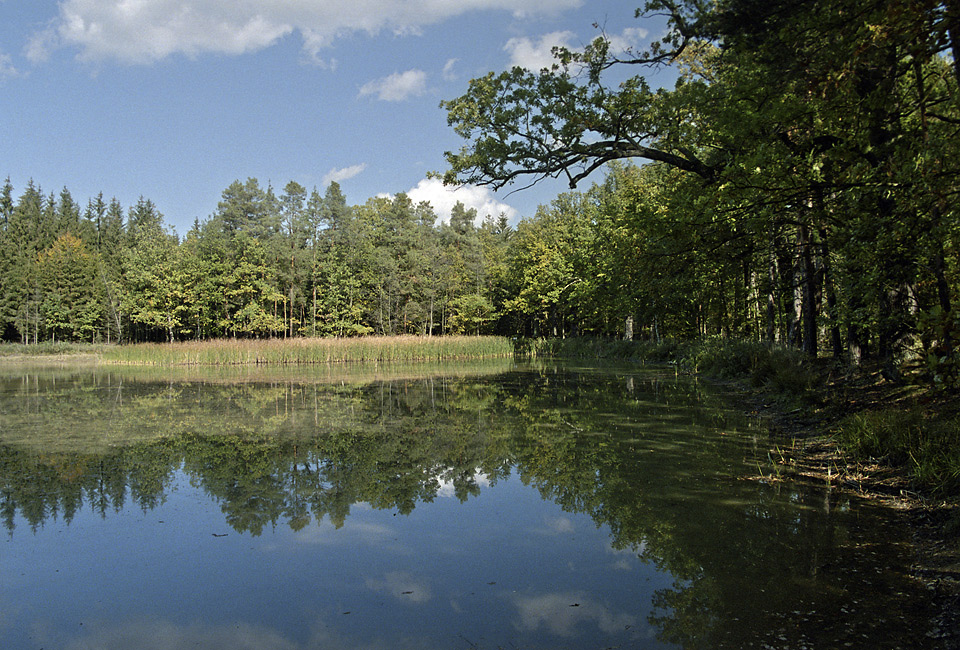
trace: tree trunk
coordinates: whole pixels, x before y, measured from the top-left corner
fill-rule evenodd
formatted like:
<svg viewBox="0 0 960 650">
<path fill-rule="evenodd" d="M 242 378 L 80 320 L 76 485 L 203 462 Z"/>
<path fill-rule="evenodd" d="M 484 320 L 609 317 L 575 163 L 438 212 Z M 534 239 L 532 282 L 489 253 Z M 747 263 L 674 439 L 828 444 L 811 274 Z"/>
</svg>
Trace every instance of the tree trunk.
<svg viewBox="0 0 960 650">
<path fill-rule="evenodd" d="M 428 337 L 432 337 L 433 333 L 434 323 L 434 299 L 432 295 L 430 299 L 429 318 L 429 324 Z"/>
<path fill-rule="evenodd" d="M 833 270 L 827 240 L 826 231 L 821 227 L 820 232 L 820 245 L 822 269 L 822 281 L 826 298 L 827 308 L 830 325 L 829 329 L 832 353 L 835 360 L 841 360 L 844 354 L 840 324 L 839 309 Z"/>
<path fill-rule="evenodd" d="M 776 292 L 778 271 L 777 268 L 777 258 L 774 246 L 771 244 L 769 255 L 768 276 L 769 288 L 767 296 L 766 315 L 766 339 L 767 343 L 772 345 L 776 339 L 776 318 L 777 314 L 776 303 Z"/>
<path fill-rule="evenodd" d="M 802 347 L 806 354 L 815 358 L 818 352 L 817 305 L 817 287 L 815 267 L 809 229 L 807 225 L 800 225 L 800 239 L 802 263 L 802 276 L 803 284 L 801 309 L 803 326 Z"/>
<path fill-rule="evenodd" d="M 802 347 L 802 327 L 801 329 L 803 306 L 803 287 L 802 266 L 800 260 L 795 260 L 791 267 L 792 278 L 791 283 L 792 291 L 792 307 L 789 314 L 790 318 L 787 328 L 788 338 L 789 344 L 795 347 Z"/>
</svg>

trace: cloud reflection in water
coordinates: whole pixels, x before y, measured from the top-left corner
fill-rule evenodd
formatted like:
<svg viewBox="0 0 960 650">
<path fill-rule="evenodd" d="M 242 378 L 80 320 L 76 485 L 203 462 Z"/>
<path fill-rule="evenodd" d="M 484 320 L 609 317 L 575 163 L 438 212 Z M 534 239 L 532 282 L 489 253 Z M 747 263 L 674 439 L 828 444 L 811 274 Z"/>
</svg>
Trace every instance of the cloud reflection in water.
<svg viewBox="0 0 960 650">
<path fill-rule="evenodd" d="M 537 596 L 514 596 L 513 600 L 520 617 L 516 628 L 525 632 L 537 631 L 542 627 L 555 635 L 563 637 L 573 637 L 579 633 L 578 628 L 592 623 L 605 633 L 614 634 L 637 625 L 636 617 L 625 614 L 613 612 L 608 607 L 587 600 L 584 595 L 572 592 L 546 594 Z"/>
</svg>

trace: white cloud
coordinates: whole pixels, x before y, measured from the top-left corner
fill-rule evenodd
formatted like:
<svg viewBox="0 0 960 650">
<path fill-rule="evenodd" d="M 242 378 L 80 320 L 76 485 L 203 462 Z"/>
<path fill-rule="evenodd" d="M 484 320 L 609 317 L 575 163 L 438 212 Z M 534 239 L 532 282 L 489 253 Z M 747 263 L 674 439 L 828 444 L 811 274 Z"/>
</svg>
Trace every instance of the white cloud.
<svg viewBox="0 0 960 650">
<path fill-rule="evenodd" d="M 559 517 L 547 521 L 548 527 L 554 532 L 558 534 L 566 534 L 573 533 L 575 529 L 573 522 L 568 518 L 564 517 Z"/>
<path fill-rule="evenodd" d="M 217 650 L 296 650 L 300 647 L 274 630 L 242 623 L 220 626 L 200 624 L 179 625 L 168 621 L 152 620 L 121 624 L 116 627 L 99 627 L 94 623 L 84 627 L 86 633 L 68 644 L 68 650 L 90 650 L 104 648 L 123 648 L 133 650 L 173 650 L 190 647 L 199 647 Z"/>
<path fill-rule="evenodd" d="M 20 76 L 20 74 L 13 64 L 10 56 L 0 52 L 0 80 Z"/>
<path fill-rule="evenodd" d="M 60 45 L 81 47 L 80 59 L 89 60 L 113 58 L 128 62 L 143 63 L 159 60 L 178 52 L 192 57 L 204 52 L 239 54 L 264 48 L 292 32 L 295 27 L 279 12 L 257 12 L 253 2 L 222 3 L 211 0 L 192 0 L 185 2 L 178 0 L 67 0 L 60 4 L 60 13 L 51 31 L 33 39 L 29 47 L 34 59 L 42 59 L 46 54 L 45 50 Z"/>
<path fill-rule="evenodd" d="M 576 525 L 572 520 L 566 517 L 561 516 L 559 517 L 548 517 L 543 520 L 542 525 L 534 525 L 528 530 L 532 534 L 548 536 L 567 535 L 576 532 Z"/>
<path fill-rule="evenodd" d="M 608 36 L 610 43 L 610 48 L 612 52 L 619 53 L 626 52 L 635 48 L 648 36 L 649 32 L 646 28 L 626 28 L 618 35 Z"/>
<path fill-rule="evenodd" d="M 294 542 L 299 545 L 327 545 L 332 546 L 341 545 L 349 547 L 365 543 L 378 546 L 382 545 L 388 540 L 396 537 L 396 532 L 390 527 L 372 522 L 358 521 L 356 517 L 348 517 L 339 529 L 329 520 L 317 521 L 316 525 L 308 526 L 295 533 Z M 352 509 L 359 510 L 363 504 L 352 504 Z"/>
<path fill-rule="evenodd" d="M 321 185 L 325 187 L 334 181 L 339 183 L 345 180 L 355 177 L 364 171 L 366 167 L 366 163 L 363 163 L 342 168 L 337 168 L 331 169 L 328 173 L 324 175 L 321 181 Z"/>
<path fill-rule="evenodd" d="M 59 47 L 79 48 L 79 58 L 89 61 L 110 59 L 145 64 L 175 54 L 194 56 L 207 52 L 237 54 L 262 49 L 295 32 L 300 33 L 308 60 L 325 62 L 319 53 L 338 37 L 358 32 L 374 35 L 384 31 L 396 34 L 417 34 L 425 27 L 468 12 L 485 11 L 508 11 L 517 16 L 555 13 L 580 6 L 583 0 L 355 0 L 348 3 L 336 0 L 129 0 L 61 0 L 58 13 L 50 29 L 33 36 L 27 49 L 33 61 L 42 61 L 52 49 Z"/>
<path fill-rule="evenodd" d="M 165 620 L 149 618 L 109 624 L 86 621 L 79 636 L 67 642 L 65 646 L 67 650 L 97 650 L 112 649 L 135 650 L 181 650 L 185 648 L 202 648 L 206 650 L 302 650 L 320 648 L 331 650 L 344 650 L 358 647 L 355 639 L 335 630 L 330 620 L 320 619 L 304 621 L 310 630 L 309 635 L 300 641 L 287 638 L 279 631 L 268 627 L 254 625 L 238 621 L 233 623 L 213 624 L 197 622 L 183 624 Z M 435 645 L 425 641 L 420 647 L 429 647 Z M 364 647 L 382 647 L 378 644 Z"/>
<path fill-rule="evenodd" d="M 507 3 L 512 9 L 514 17 L 518 19 L 522 19 L 539 14 L 555 14 L 565 10 L 582 6 L 582 0 L 523 0 L 517 2 Z M 487 4 L 481 0 L 480 4 Z"/>
<path fill-rule="evenodd" d="M 381 101 L 391 101 L 395 102 L 402 101 L 414 96 L 422 95 L 426 88 L 426 74 L 423 70 L 414 69 L 399 73 L 395 73 L 383 78 L 366 83 L 359 90 L 359 96 L 376 95 Z"/>
<path fill-rule="evenodd" d="M 50 51 L 57 47 L 58 39 L 56 31 L 52 28 L 48 28 L 30 36 L 24 49 L 24 54 L 28 60 L 35 64 L 45 62 L 49 57 Z"/>
<path fill-rule="evenodd" d="M 572 51 L 582 51 L 583 47 L 572 47 L 571 42 L 575 37 L 575 33 L 568 31 L 559 31 L 542 35 L 539 39 L 533 39 L 526 37 L 518 37 L 510 39 L 503 48 L 510 56 L 510 67 L 518 66 L 536 72 L 544 68 L 549 68 L 557 61 L 553 55 L 553 48 L 560 47 L 566 48 Z M 619 34 L 605 36 L 610 42 L 610 52 L 616 54 L 622 54 L 635 48 L 648 36 L 648 30 L 641 28 L 628 28 Z"/>
<path fill-rule="evenodd" d="M 512 224 L 519 216 L 517 210 L 511 206 L 497 200 L 489 188 L 467 185 L 456 187 L 444 186 L 441 180 L 431 178 L 421 180 L 416 186 L 407 192 L 408 196 L 415 204 L 424 201 L 429 201 L 441 222 L 448 222 L 452 208 L 459 200 L 468 210 L 474 207 L 477 211 L 478 225 L 488 214 L 496 218 L 503 213 Z"/>
<path fill-rule="evenodd" d="M 372 590 L 390 595 L 403 602 L 419 604 L 429 601 L 432 596 L 429 587 L 407 572 L 389 572 L 381 579 L 366 579 L 366 586 Z"/>
<path fill-rule="evenodd" d="M 454 81 L 457 77 L 456 73 L 453 71 L 454 67 L 459 60 L 460 59 L 454 58 L 450 58 L 445 64 L 442 70 L 442 76 L 444 80 L 449 81 Z"/>
<path fill-rule="evenodd" d="M 503 49 L 510 54 L 510 67 L 518 66 L 533 71 L 538 71 L 544 68 L 550 68 L 556 61 L 552 53 L 553 47 L 565 47 L 570 48 L 570 41 L 574 36 L 573 32 L 567 31 L 559 31 L 543 35 L 537 41 L 529 38 L 513 38 L 509 40 Z"/>
</svg>

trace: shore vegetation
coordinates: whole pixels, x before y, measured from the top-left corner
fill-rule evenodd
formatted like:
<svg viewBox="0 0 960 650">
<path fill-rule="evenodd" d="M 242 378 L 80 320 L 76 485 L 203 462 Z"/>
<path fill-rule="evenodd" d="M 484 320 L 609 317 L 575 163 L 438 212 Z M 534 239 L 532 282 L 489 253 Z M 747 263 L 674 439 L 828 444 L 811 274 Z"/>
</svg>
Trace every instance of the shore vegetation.
<svg viewBox="0 0 960 650">
<path fill-rule="evenodd" d="M 188 365 L 282 365 L 344 363 L 351 362 L 410 362 L 507 357 L 514 355 L 511 341 L 502 337 L 486 336 L 482 337 L 466 336 L 426 337 L 411 336 L 338 338 L 248 339 L 222 339 L 198 342 L 154 343 L 105 347 L 100 357 L 103 363 L 114 364 L 171 366 Z"/>
</svg>

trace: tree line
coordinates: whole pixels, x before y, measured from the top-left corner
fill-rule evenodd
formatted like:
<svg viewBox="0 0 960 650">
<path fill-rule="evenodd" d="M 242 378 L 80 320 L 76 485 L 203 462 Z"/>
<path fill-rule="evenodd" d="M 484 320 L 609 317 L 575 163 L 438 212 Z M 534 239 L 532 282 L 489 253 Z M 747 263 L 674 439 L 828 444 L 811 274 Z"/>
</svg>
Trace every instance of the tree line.
<svg viewBox="0 0 960 650">
<path fill-rule="evenodd" d="M 636 15 L 660 15 L 668 21 L 667 35 L 644 51 L 617 51 L 604 34 L 580 51 L 558 48 L 554 66 L 535 73 L 518 68 L 473 79 L 465 95 L 444 103 L 450 125 L 468 142 L 461 150 L 447 153 L 446 181 L 503 187 L 519 180 L 566 177 L 573 188 L 604 165 L 625 160 L 645 162 L 640 170 L 615 170 L 597 191 L 599 217 L 585 225 L 569 219 L 553 234 L 567 242 L 566 266 L 554 266 L 550 311 L 572 323 L 631 322 L 653 333 L 743 337 L 788 343 L 814 356 L 825 352 L 855 364 L 869 356 L 879 358 L 894 376 L 904 359 L 925 359 L 937 380 L 956 384 L 960 320 L 956 306 L 960 284 L 960 223 L 958 219 L 960 99 L 960 5 L 951 0 L 845 0 L 765 2 L 750 0 L 650 0 Z M 652 88 L 644 74 L 671 65 L 678 77 L 674 88 Z M 540 216 L 544 229 L 568 210 L 563 199 Z M 585 249 L 580 239 L 585 232 L 596 244 Z"/>
<path fill-rule="evenodd" d="M 54 341 L 116 342 L 251 337 L 339 336 L 409 334 L 482 333 L 493 329 L 496 278 L 512 231 L 503 216 L 479 220 L 476 211 L 457 203 L 448 222 L 440 223 L 429 203 L 414 204 L 405 194 L 373 198 L 362 205 L 349 206 L 337 183 L 330 184 L 323 195 L 291 181 L 279 195 L 253 178 L 227 186 L 214 214 L 179 237 L 167 227 L 155 203 L 143 198 L 127 210 L 115 199 L 106 202 L 101 193 L 82 208 L 66 189 L 46 196 L 32 181 L 15 201 L 9 179 L 3 187 L 0 208 L 0 325 L 4 340 L 25 342 Z"/>
<path fill-rule="evenodd" d="M 438 223 L 430 204 L 414 204 L 404 193 L 350 207 L 335 183 L 322 195 L 291 181 L 279 196 L 253 179 L 229 185 L 215 213 L 179 239 L 168 232 L 156 207 L 145 198 L 126 211 L 99 195 L 82 210 L 65 191 L 47 197 L 31 183 L 15 203 L 9 181 L 2 192 L 2 283 L 0 322 L 5 340 L 146 340 L 250 336 L 484 333 L 527 336 L 722 337 L 775 342 L 854 363 L 877 357 L 894 377 L 904 360 L 922 360 L 937 382 L 958 383 L 960 224 L 958 218 L 960 107 L 960 13 L 955 2 L 890 0 L 760 3 L 749 0 L 651 0 L 643 11 L 666 15 L 670 29 L 647 51 L 616 52 L 603 34 L 581 51 L 558 49 L 555 66 L 535 73 L 519 68 L 474 79 L 465 95 L 444 103 L 450 124 L 468 143 L 448 158 L 444 181 L 505 187 L 517 180 L 562 176 L 575 188 L 598 169 L 607 170 L 589 189 L 564 193 L 513 228 L 501 216 L 481 215 L 458 204 L 448 223 Z M 678 78 L 674 88 L 651 88 L 643 72 L 671 65 Z"/>
</svg>

